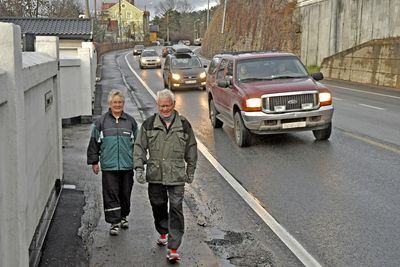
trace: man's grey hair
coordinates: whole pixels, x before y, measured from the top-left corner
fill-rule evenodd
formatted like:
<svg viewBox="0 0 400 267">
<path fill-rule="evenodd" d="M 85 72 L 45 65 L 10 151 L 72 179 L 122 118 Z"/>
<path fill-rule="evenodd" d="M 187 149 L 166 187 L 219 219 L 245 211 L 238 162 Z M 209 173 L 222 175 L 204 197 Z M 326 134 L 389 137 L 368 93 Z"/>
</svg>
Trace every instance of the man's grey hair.
<svg viewBox="0 0 400 267">
<path fill-rule="evenodd" d="M 158 103 L 160 98 L 170 98 L 174 103 L 175 101 L 175 96 L 173 92 L 171 90 L 167 89 L 163 89 L 163 90 L 157 92 L 156 102 Z"/>
<path fill-rule="evenodd" d="M 108 97 L 108 104 L 111 104 L 112 101 L 115 96 L 117 96 L 121 97 L 122 101 L 125 102 L 125 98 L 121 90 L 116 89 L 112 89 L 109 94 Z"/>
</svg>

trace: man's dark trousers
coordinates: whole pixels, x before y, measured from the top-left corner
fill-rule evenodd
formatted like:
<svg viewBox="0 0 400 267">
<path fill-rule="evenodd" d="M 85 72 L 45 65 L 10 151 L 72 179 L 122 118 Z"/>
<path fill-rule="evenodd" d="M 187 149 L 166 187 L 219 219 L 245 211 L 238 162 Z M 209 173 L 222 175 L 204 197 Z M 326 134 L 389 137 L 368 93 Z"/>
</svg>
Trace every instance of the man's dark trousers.
<svg viewBox="0 0 400 267">
<path fill-rule="evenodd" d="M 109 223 L 114 224 L 121 222 L 121 218 L 129 215 L 130 211 L 130 202 L 132 189 L 134 181 L 133 180 L 133 170 L 128 170 L 126 171 L 102 171 L 102 181 L 103 201 L 105 217 L 105 221 Z"/>
<path fill-rule="evenodd" d="M 152 208 L 156 230 L 161 234 L 168 234 L 168 248 L 173 249 L 178 249 L 181 243 L 184 232 L 184 219 L 182 203 L 183 203 L 184 191 L 184 185 L 169 186 L 153 183 L 149 183 L 148 190 L 149 197 Z M 168 209 L 168 199 L 169 201 L 169 212 Z"/>
</svg>

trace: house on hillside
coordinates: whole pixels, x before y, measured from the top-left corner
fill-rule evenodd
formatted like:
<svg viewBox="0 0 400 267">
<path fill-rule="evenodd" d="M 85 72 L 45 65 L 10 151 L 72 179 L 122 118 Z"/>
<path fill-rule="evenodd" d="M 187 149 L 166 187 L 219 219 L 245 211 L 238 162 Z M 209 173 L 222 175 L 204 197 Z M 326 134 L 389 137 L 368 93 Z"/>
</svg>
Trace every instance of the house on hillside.
<svg viewBox="0 0 400 267">
<path fill-rule="evenodd" d="M 91 19 L 73 18 L 42 18 L 0 17 L 0 22 L 12 23 L 20 26 L 22 37 L 32 33 L 35 36 L 57 36 L 59 39 L 58 43 L 60 74 L 60 83 L 61 115 L 64 124 L 69 124 L 75 122 L 85 122 L 92 119 L 94 94 L 96 79 L 97 57 L 97 53 L 93 43 L 93 29 Z M 32 41 L 34 44 L 34 36 Z"/>
<path fill-rule="evenodd" d="M 104 22 L 102 23 L 107 25 L 107 32 L 106 36 L 113 38 L 120 36 L 122 40 L 126 40 L 143 41 L 146 39 L 145 37 L 148 31 L 149 12 L 141 10 L 134 5 L 134 0 L 128 1 L 124 0 L 118 1 L 113 0 L 115 1 L 106 3 L 108 2 L 102 4 L 101 13 L 101 20 Z"/>
</svg>

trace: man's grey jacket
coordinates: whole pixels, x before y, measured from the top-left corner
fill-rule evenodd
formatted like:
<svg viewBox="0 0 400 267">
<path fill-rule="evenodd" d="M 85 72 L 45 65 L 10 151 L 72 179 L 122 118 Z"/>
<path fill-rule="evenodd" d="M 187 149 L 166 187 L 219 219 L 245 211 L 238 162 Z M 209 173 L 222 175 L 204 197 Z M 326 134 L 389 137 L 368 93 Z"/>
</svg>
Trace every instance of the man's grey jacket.
<svg viewBox="0 0 400 267">
<path fill-rule="evenodd" d="M 147 164 L 146 175 L 146 180 L 151 183 L 158 183 L 166 185 L 183 185 L 187 180 L 189 175 L 193 176 L 196 168 L 197 160 L 197 144 L 193 130 L 188 120 L 175 111 L 176 116 L 168 132 L 159 115 L 155 114 L 144 121 L 137 136 L 134 147 L 134 163 L 135 169 L 144 169 L 144 165 Z M 149 155 L 147 159 L 147 151 Z"/>
</svg>

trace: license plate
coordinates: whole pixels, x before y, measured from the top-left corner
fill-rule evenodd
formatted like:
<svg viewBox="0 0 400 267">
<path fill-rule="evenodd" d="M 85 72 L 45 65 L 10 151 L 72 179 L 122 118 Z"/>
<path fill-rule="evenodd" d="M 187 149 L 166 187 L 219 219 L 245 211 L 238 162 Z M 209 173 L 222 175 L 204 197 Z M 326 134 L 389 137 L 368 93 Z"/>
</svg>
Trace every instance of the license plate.
<svg viewBox="0 0 400 267">
<path fill-rule="evenodd" d="M 282 128 L 284 129 L 295 128 L 304 127 L 306 126 L 306 122 L 304 121 L 300 121 L 302 122 L 298 122 L 284 123 L 282 124 Z"/>
<path fill-rule="evenodd" d="M 184 82 L 187 84 L 195 84 L 196 82 L 196 80 L 189 80 Z"/>
</svg>

